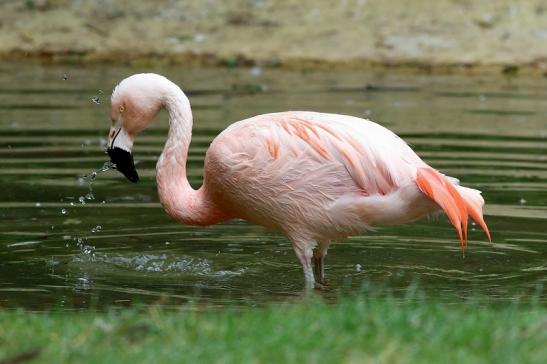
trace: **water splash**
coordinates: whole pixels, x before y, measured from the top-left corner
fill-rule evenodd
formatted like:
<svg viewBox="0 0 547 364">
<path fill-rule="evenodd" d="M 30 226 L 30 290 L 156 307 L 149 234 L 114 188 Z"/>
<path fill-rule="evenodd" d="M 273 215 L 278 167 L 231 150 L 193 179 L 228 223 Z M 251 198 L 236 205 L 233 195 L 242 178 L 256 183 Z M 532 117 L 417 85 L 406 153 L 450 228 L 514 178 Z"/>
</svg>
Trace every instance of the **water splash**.
<svg viewBox="0 0 547 364">
<path fill-rule="evenodd" d="M 78 179 L 79 184 L 84 185 L 87 181 L 88 187 L 88 193 L 78 197 L 78 201 L 81 205 L 85 205 L 87 201 L 92 201 L 96 199 L 93 193 L 93 184 L 99 174 L 107 171 L 112 168 L 112 162 L 105 162 L 98 171 L 94 170 Z M 73 240 L 75 241 L 76 245 L 80 250 L 80 254 L 89 257 L 93 260 L 95 257 L 95 247 L 87 244 L 87 237 L 75 237 Z M 97 225 L 91 229 L 91 233 L 97 233 L 101 231 L 103 226 Z M 60 211 L 62 215 L 68 215 L 70 210 L 64 208 Z M 70 202 L 71 207 L 75 206 L 75 202 Z M 67 243 L 64 245 L 68 248 L 71 244 Z M 104 199 L 101 203 L 105 203 Z M 40 205 L 37 202 L 36 206 Z"/>
<path fill-rule="evenodd" d="M 95 247 L 87 244 L 88 240 L 87 237 L 78 237 L 73 239 L 76 243 L 76 245 L 80 250 L 80 254 L 78 255 L 84 259 L 84 260 L 93 262 L 94 261 L 96 256 L 95 251 Z"/>
<path fill-rule="evenodd" d="M 93 170 L 88 174 L 84 175 L 82 179 L 79 181 L 82 186 L 87 180 L 88 186 L 88 193 L 85 195 L 79 197 L 78 200 L 80 204 L 85 205 L 87 199 L 89 201 L 95 200 L 95 197 L 93 193 L 93 184 L 97 177 L 99 173 L 103 173 L 113 168 L 113 164 L 109 161 L 103 164 L 101 168 L 97 171 Z"/>
<path fill-rule="evenodd" d="M 94 256 L 95 247 L 93 246 L 88 245 L 84 245 L 82 248 L 82 253 L 86 255 L 93 256 Z"/>
<path fill-rule="evenodd" d="M 161 254 L 146 254 L 130 255 L 110 254 L 99 252 L 95 252 L 95 248 L 82 243 L 80 254 L 74 256 L 73 262 L 78 263 L 82 263 L 105 264 L 120 269 L 142 273 L 167 274 L 186 274 L 200 276 L 219 277 L 217 278 L 239 276 L 243 274 L 247 271 L 246 267 L 235 270 L 215 270 L 211 261 L 207 259 L 169 254 L 165 253 Z"/>
</svg>

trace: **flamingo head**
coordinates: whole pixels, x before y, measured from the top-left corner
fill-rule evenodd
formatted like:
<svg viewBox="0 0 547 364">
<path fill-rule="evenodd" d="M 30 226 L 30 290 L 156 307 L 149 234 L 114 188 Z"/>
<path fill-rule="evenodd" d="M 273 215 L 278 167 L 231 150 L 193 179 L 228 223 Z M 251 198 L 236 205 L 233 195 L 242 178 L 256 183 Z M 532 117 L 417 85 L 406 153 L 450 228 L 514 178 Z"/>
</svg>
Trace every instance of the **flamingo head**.
<svg viewBox="0 0 547 364">
<path fill-rule="evenodd" d="M 132 148 L 135 137 L 152 121 L 163 105 L 161 88 L 161 84 L 166 80 L 163 76 L 152 74 L 136 74 L 121 81 L 112 93 L 111 102 L 111 115 L 112 125 L 109 134 L 107 152 L 116 168 L 132 182 L 137 182 L 139 178 L 133 161 Z"/>
</svg>

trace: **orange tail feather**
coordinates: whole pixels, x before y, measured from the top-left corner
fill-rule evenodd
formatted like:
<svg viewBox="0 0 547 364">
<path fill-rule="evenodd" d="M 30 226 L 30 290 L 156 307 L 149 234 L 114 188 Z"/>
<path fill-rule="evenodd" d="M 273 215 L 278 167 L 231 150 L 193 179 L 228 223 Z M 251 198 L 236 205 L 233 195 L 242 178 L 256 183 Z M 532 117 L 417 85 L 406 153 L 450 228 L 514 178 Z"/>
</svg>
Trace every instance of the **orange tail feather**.
<svg viewBox="0 0 547 364">
<path fill-rule="evenodd" d="M 490 233 L 482 215 L 482 200 L 476 191 L 467 189 L 470 193 L 464 193 L 465 188 L 460 187 L 456 188 L 447 178 L 432 168 L 421 168 L 418 170 L 416 183 L 420 190 L 439 205 L 447 215 L 449 220 L 455 228 L 460 240 L 462 252 L 465 252 L 467 242 L 468 214 L 483 229 L 487 237 L 491 241 Z M 472 193 L 477 194 L 479 200 L 470 195 Z"/>
</svg>

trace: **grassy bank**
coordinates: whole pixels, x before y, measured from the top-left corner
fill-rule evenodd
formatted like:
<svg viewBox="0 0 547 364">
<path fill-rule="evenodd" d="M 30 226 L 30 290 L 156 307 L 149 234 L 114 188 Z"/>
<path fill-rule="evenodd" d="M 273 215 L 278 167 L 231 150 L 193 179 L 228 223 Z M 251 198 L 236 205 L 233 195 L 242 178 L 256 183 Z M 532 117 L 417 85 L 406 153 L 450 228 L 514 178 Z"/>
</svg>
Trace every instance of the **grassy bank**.
<svg viewBox="0 0 547 364">
<path fill-rule="evenodd" d="M 172 311 L 157 308 L 131 309 L 101 313 L 85 312 L 32 313 L 23 311 L 0 311 L 0 363 L 42 362 L 136 363 L 141 362 L 213 362 L 236 363 L 311 362 L 324 363 L 347 362 L 452 362 L 541 363 L 547 358 L 547 308 L 537 305 L 484 306 L 478 303 L 447 304 L 427 301 L 399 302 L 391 297 L 344 299 L 335 305 L 329 305 L 315 301 L 261 308 L 217 311 L 208 309 Z"/>
</svg>

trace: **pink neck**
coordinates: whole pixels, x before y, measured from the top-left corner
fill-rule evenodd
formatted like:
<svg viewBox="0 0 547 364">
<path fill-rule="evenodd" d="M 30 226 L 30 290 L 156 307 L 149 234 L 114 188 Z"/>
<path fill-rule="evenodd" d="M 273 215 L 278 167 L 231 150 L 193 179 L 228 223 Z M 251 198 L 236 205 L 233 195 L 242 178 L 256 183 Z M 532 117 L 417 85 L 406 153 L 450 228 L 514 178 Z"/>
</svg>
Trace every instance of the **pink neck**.
<svg viewBox="0 0 547 364">
<path fill-rule="evenodd" d="M 175 219 L 183 223 L 202 226 L 214 224 L 224 219 L 224 214 L 215 205 L 207 191 L 206 186 L 202 186 L 198 190 L 194 190 L 189 183 L 186 174 L 186 165 L 192 130 L 192 115 L 188 99 L 180 89 L 174 85 L 164 96 L 164 105 L 168 110 L 170 127 L 167 141 L 163 151 L 157 163 L 157 179 L 159 198 L 166 212 Z"/>
</svg>

